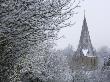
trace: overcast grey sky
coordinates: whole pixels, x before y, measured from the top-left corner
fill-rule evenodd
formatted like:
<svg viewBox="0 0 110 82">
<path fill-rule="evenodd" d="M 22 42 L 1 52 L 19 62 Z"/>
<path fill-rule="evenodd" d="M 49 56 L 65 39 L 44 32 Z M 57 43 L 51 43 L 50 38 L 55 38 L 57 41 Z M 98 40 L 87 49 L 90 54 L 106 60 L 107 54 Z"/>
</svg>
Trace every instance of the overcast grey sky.
<svg viewBox="0 0 110 82">
<path fill-rule="evenodd" d="M 73 22 L 75 21 L 77 23 L 73 26 L 68 28 L 62 29 L 60 33 L 59 34 L 60 36 L 63 35 L 65 36 L 65 38 L 61 38 L 61 39 L 57 41 L 57 48 L 61 48 L 62 49 L 66 47 L 67 47 L 68 44 L 70 44 L 75 48 L 77 48 L 77 46 L 79 42 L 80 35 L 82 27 L 82 23 L 84 16 L 83 18 L 84 14 L 84 10 L 85 8 L 86 17 L 89 30 L 91 39 L 92 41 L 93 46 L 97 49 L 98 48 L 102 46 L 106 46 L 110 47 L 110 0 L 86 0 L 83 2 L 81 2 L 81 8 L 79 9 L 78 10 L 79 13 L 72 18 Z"/>
</svg>

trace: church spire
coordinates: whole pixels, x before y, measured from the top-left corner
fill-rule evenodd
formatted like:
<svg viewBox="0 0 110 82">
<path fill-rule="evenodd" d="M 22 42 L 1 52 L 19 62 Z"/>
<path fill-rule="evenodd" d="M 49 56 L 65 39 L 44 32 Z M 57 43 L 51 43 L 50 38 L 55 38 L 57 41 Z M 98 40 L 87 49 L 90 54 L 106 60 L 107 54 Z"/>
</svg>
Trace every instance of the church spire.
<svg viewBox="0 0 110 82">
<path fill-rule="evenodd" d="M 84 13 L 84 18 L 82 28 L 81 34 L 79 42 L 78 48 L 76 52 L 77 55 L 86 56 L 94 56 L 95 54 L 93 50 L 93 48 L 89 34 L 87 23 L 85 15 L 85 10 Z"/>
</svg>

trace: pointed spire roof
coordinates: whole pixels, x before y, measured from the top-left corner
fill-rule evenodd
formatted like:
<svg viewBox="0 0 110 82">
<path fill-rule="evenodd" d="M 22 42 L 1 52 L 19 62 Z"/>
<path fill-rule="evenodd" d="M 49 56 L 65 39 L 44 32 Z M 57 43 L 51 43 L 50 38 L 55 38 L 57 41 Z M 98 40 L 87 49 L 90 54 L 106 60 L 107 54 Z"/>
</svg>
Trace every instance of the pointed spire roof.
<svg viewBox="0 0 110 82">
<path fill-rule="evenodd" d="M 82 28 L 81 34 L 78 47 L 77 52 L 76 50 L 77 55 L 83 55 L 90 56 L 94 56 L 95 54 L 93 50 L 93 48 L 89 34 L 87 23 L 85 15 L 85 11 L 84 13 L 84 18 Z M 86 52 L 86 53 L 85 54 L 85 52 Z"/>
</svg>

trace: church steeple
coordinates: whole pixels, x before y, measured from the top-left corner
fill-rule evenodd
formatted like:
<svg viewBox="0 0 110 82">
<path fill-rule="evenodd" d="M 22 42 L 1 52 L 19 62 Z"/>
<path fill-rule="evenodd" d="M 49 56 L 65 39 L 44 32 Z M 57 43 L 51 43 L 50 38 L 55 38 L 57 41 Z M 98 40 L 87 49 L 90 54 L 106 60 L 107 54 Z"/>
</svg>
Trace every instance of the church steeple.
<svg viewBox="0 0 110 82">
<path fill-rule="evenodd" d="M 89 34 L 89 32 L 86 19 L 85 14 L 84 12 L 84 18 L 82 28 L 81 34 L 79 42 L 78 48 L 76 52 L 77 55 L 84 56 L 95 56 L 95 55 L 91 41 Z"/>
<path fill-rule="evenodd" d="M 86 70 L 96 70 L 97 68 L 98 63 L 98 59 L 92 45 L 90 37 L 87 23 L 85 14 L 84 13 L 84 18 L 82 28 L 81 34 L 78 47 L 76 53 L 75 51 L 75 55 L 73 55 L 73 61 L 72 59 L 73 65 L 72 64 L 73 68 L 71 69 L 76 69 L 77 70 L 81 69 Z"/>
</svg>

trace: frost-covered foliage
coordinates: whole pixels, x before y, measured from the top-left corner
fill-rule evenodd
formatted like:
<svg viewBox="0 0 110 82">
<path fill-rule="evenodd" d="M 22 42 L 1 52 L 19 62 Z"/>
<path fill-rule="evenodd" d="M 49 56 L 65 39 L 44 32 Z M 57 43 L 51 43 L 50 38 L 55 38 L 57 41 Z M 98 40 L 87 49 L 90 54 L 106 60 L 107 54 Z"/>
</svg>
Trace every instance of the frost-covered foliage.
<svg viewBox="0 0 110 82">
<path fill-rule="evenodd" d="M 90 82 L 89 75 L 90 77 L 90 71 L 78 70 L 77 70 L 73 72 L 73 82 Z"/>
<path fill-rule="evenodd" d="M 62 51 L 59 50 L 55 52 L 54 50 L 53 53 L 52 52 L 48 59 L 47 66 L 47 70 L 49 75 L 49 79 L 55 80 L 55 82 L 71 82 L 72 80 L 72 73 L 70 69 L 67 61 L 67 57 L 65 56 L 64 55 Z"/>
<path fill-rule="evenodd" d="M 99 54 L 100 59 L 103 59 L 100 61 L 104 61 L 103 64 L 104 64 L 109 60 L 110 56 L 110 48 L 109 48 L 105 46 L 103 47 L 101 47 L 98 52 L 98 56 Z"/>
<path fill-rule="evenodd" d="M 0 82 L 10 82 L 10 79 L 14 81 L 13 82 L 17 82 L 15 78 L 19 77 L 20 71 L 18 71 L 24 68 L 22 67 L 32 68 L 34 64 L 40 64 L 36 66 L 40 66 L 39 69 L 45 69 L 41 66 L 43 65 L 45 68 L 43 61 L 45 61 L 43 56 L 47 57 L 48 52 L 50 48 L 49 47 L 53 41 L 57 36 L 57 34 L 61 28 L 69 25 L 71 25 L 64 22 L 69 19 L 71 15 L 75 14 L 74 13 L 74 9 L 78 7 L 80 5 L 76 5 L 72 8 L 70 8 L 69 3 L 70 5 L 70 0 L 0 0 Z M 34 56 L 38 60 L 33 61 Z M 25 64 L 21 65 L 23 61 L 27 64 Z M 27 65 L 28 59 L 29 61 L 29 65 Z M 39 63 L 34 63 L 35 61 Z M 31 60 L 31 65 L 30 63 Z M 34 70 L 37 71 L 39 70 Z"/>
<path fill-rule="evenodd" d="M 69 44 L 63 51 L 64 55 L 68 56 L 69 57 L 73 56 L 74 54 L 74 50 L 72 46 L 72 45 Z"/>
<path fill-rule="evenodd" d="M 20 81 L 22 76 L 22 74 L 24 74 L 28 72 L 30 72 L 34 75 L 33 79 L 38 78 L 45 80 L 45 77 L 43 76 L 45 69 L 46 71 L 46 66 L 47 58 L 50 53 L 50 48 L 52 48 L 52 46 L 47 42 L 44 43 L 43 41 L 43 43 L 38 45 L 39 46 L 33 46 L 30 48 L 31 52 L 32 53 L 28 54 L 24 57 L 19 58 L 19 61 L 16 63 L 15 68 L 14 76 L 13 77 L 15 78 L 11 79 L 15 82 Z M 18 69 L 19 68 L 21 69 Z M 30 74 L 29 75 L 30 77 Z"/>
<path fill-rule="evenodd" d="M 99 55 L 99 64 L 102 64 L 98 66 L 100 67 L 99 68 L 95 74 L 94 72 L 94 74 L 96 81 L 97 82 L 97 81 L 102 82 L 109 82 L 110 81 L 109 77 L 110 79 L 110 65 L 108 64 L 110 56 L 110 48 L 109 48 L 105 46 L 106 47 L 101 47 L 98 52 L 97 54 Z"/>
<path fill-rule="evenodd" d="M 42 55 L 42 56 L 36 52 L 36 54 L 28 55 L 27 54 L 27 58 L 23 59 L 22 58 L 23 62 L 19 61 L 22 62 L 18 65 L 22 64 L 20 65 L 24 67 L 23 68 L 20 72 L 23 74 L 27 72 L 29 72 L 33 73 L 34 76 L 46 82 L 71 82 L 73 78 L 72 77 L 72 73 L 70 69 L 67 61 L 67 57 L 63 55 L 62 51 L 58 51 L 49 49 L 48 54 Z M 19 81 L 19 78 L 18 79 Z"/>
<path fill-rule="evenodd" d="M 74 51 L 72 45 L 69 44 L 63 51 L 63 53 L 67 58 L 68 64 L 71 69 L 72 69 L 73 65 L 72 67 L 73 63 L 72 61 L 73 59 Z"/>
</svg>

